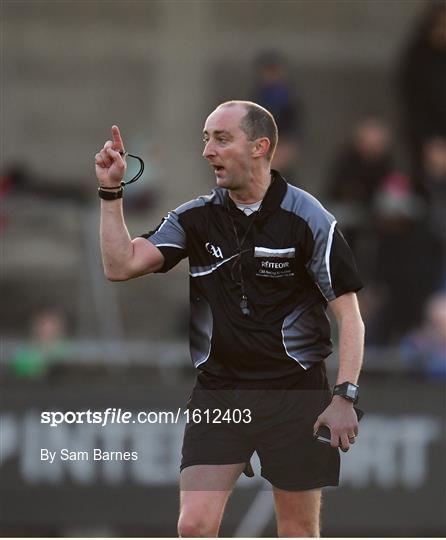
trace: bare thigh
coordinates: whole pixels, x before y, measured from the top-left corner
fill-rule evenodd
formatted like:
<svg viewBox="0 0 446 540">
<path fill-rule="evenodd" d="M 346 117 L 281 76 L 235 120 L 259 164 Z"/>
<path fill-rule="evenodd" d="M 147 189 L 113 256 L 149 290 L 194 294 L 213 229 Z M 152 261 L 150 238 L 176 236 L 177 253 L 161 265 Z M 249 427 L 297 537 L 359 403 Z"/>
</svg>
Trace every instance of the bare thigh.
<svg viewBox="0 0 446 540">
<path fill-rule="evenodd" d="M 274 488 L 274 496 L 278 533 L 278 537 L 320 537 L 320 527 L 321 489 L 308 490 L 304 491 L 287 491 Z"/>
<path fill-rule="evenodd" d="M 180 514 L 178 526 L 179 535 L 183 537 L 213 537 L 217 536 L 226 503 L 236 481 L 245 467 L 245 462 L 240 464 L 218 465 L 198 465 L 187 467 L 181 472 L 180 481 Z"/>
</svg>

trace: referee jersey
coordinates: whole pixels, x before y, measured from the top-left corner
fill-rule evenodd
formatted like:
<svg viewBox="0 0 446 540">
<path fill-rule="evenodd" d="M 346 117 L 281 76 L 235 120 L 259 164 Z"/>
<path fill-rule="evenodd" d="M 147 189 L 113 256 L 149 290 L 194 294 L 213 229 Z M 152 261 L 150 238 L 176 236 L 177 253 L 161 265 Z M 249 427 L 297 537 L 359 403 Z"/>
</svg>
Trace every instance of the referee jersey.
<svg viewBox="0 0 446 540">
<path fill-rule="evenodd" d="M 209 196 L 201 196 L 182 205 L 167 215 L 155 230 L 143 235 L 162 252 L 166 262 L 158 272 L 167 272 L 185 257 L 189 257 L 190 291 L 190 353 L 195 367 L 215 376 L 236 379 L 272 379 L 296 374 L 327 357 L 332 351 L 329 321 L 326 314 L 327 302 L 349 292 L 356 292 L 362 287 L 351 251 L 337 226 L 335 218 L 310 194 L 287 183 L 277 171 L 271 170 L 272 181 L 259 210 L 248 217 L 236 207 L 225 188 L 216 187 Z M 243 313 L 240 304 L 243 291 L 246 295 L 250 316 Z"/>
</svg>

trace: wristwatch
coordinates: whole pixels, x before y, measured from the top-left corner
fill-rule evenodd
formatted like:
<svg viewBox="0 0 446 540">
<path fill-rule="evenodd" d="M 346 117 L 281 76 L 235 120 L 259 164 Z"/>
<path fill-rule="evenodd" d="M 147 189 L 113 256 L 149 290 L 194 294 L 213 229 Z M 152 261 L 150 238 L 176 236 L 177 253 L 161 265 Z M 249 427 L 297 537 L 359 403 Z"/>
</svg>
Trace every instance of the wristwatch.
<svg viewBox="0 0 446 540">
<path fill-rule="evenodd" d="M 333 396 L 338 395 L 353 403 L 353 404 L 357 404 L 359 400 L 359 386 L 347 381 L 341 384 L 335 385 L 333 392 Z"/>
</svg>

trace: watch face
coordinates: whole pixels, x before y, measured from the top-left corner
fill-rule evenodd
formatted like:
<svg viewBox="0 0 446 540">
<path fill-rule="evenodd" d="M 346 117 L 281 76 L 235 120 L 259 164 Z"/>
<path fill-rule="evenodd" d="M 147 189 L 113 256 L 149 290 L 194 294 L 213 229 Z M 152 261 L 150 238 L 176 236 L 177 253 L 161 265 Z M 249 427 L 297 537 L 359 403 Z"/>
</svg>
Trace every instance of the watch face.
<svg viewBox="0 0 446 540">
<path fill-rule="evenodd" d="M 335 394 L 342 396 L 346 399 L 351 400 L 349 401 L 356 402 L 358 399 L 359 391 L 359 387 L 352 383 L 346 382 L 339 385 L 335 386 L 334 393 Z"/>
<path fill-rule="evenodd" d="M 349 383 L 347 384 L 346 395 L 349 397 L 353 399 L 356 399 L 358 392 L 358 387 L 354 385 Z"/>
</svg>

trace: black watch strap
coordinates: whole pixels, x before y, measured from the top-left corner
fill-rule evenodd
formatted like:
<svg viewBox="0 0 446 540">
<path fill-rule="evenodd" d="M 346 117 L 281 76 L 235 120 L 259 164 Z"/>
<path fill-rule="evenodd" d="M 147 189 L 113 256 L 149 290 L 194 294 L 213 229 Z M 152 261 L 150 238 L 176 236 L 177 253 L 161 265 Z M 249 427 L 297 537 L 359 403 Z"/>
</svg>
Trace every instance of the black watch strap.
<svg viewBox="0 0 446 540">
<path fill-rule="evenodd" d="M 359 400 L 359 386 L 348 381 L 341 384 L 335 386 L 333 390 L 333 396 L 338 395 L 353 403 L 353 404 L 357 404 Z"/>
<path fill-rule="evenodd" d="M 98 195 L 101 199 L 106 200 L 115 200 L 119 199 L 123 197 L 123 189 L 121 188 L 117 191 L 110 191 L 106 189 L 99 187 L 98 190 Z"/>
</svg>

